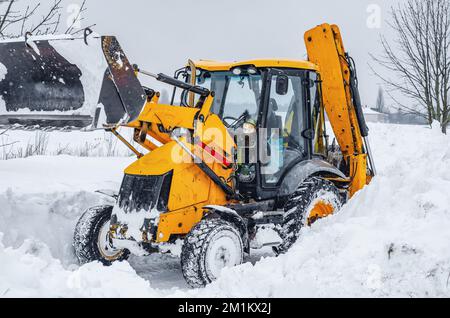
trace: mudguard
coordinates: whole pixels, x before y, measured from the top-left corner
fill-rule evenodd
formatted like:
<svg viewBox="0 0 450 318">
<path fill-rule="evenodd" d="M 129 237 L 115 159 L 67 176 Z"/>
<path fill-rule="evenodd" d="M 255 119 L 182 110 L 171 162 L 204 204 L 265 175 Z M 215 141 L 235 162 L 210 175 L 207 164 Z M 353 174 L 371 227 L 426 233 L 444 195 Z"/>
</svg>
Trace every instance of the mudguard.
<svg viewBox="0 0 450 318">
<path fill-rule="evenodd" d="M 244 219 L 235 211 L 229 208 L 222 206 L 205 206 L 204 209 L 209 211 L 208 217 L 212 217 L 216 216 L 234 225 L 240 233 L 242 238 L 245 252 L 249 254 L 250 248 L 250 244 L 248 232 L 247 225 Z"/>
<path fill-rule="evenodd" d="M 116 124 L 120 122 L 129 122 L 136 119 L 146 102 L 145 93 L 137 78 L 131 65 L 114 36 L 93 36 L 77 38 L 69 36 L 46 36 L 4 41 L 0 42 L 0 124 L 14 124 L 50 126 L 65 126 L 69 123 L 74 126 L 87 126 L 96 116 L 100 116 L 98 124 Z M 101 108 L 100 113 L 96 108 Z"/>
<path fill-rule="evenodd" d="M 325 161 L 320 159 L 314 158 L 315 159 L 303 161 L 294 166 L 286 175 L 283 180 L 279 190 L 279 197 L 286 197 L 290 195 L 295 192 L 299 185 L 309 177 L 314 175 L 321 174 L 326 174 L 331 175 L 345 179 L 348 178 L 338 169 L 336 167 Z"/>
</svg>

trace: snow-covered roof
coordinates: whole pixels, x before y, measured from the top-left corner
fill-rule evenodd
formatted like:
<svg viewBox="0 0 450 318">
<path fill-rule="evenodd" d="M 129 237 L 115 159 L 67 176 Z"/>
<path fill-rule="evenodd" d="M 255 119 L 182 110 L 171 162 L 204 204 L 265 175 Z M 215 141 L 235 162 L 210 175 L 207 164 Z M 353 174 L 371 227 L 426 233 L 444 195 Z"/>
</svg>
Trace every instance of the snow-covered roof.
<svg viewBox="0 0 450 318">
<path fill-rule="evenodd" d="M 366 115 L 384 115 L 384 114 L 377 111 L 368 107 L 364 107 L 363 109 L 363 113 Z"/>
</svg>

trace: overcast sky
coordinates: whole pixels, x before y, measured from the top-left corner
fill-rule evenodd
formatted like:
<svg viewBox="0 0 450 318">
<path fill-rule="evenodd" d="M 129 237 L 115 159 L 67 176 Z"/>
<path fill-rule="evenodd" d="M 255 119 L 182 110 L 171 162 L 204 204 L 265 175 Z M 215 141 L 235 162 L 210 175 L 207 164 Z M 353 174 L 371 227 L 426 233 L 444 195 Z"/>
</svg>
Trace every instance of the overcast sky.
<svg viewBox="0 0 450 318">
<path fill-rule="evenodd" d="M 131 61 L 150 71 L 172 74 L 174 70 L 185 65 L 188 58 L 225 60 L 230 61 L 265 57 L 305 59 L 306 55 L 303 41 L 303 34 L 306 30 L 324 22 L 335 23 L 341 27 L 346 48 L 356 61 L 360 80 L 360 89 L 364 103 L 373 106 L 376 99 L 379 81 L 372 73 L 367 65 L 371 60 L 368 53 L 380 54 L 379 34 L 390 36 L 390 31 L 385 19 L 389 18 L 391 7 L 405 0 L 277 0 L 127 0 L 88 0 L 88 10 L 85 14 L 83 26 L 93 23 L 97 24 L 94 30 L 102 35 L 116 35 Z M 66 4 L 81 2 L 81 0 L 65 0 Z M 381 23 L 376 23 L 379 12 Z M 26 3 L 34 0 L 20 0 Z"/>
</svg>

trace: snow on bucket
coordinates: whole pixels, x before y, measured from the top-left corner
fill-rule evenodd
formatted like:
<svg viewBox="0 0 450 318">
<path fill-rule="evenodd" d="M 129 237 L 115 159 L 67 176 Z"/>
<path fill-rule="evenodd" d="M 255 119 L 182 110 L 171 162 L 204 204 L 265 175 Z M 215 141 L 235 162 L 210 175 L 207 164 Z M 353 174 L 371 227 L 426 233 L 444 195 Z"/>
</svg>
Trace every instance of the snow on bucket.
<svg viewBox="0 0 450 318">
<path fill-rule="evenodd" d="M 128 121 L 136 118 L 146 101 L 146 96 L 129 62 L 115 37 L 101 36 L 91 36 L 87 38 L 75 38 L 71 36 L 45 36 L 14 40 L 0 41 L 0 125 L 38 125 L 42 127 L 51 126 L 68 126 L 85 127 L 91 124 L 96 117 L 107 119 L 100 124 L 114 124 L 120 121 Z"/>
</svg>

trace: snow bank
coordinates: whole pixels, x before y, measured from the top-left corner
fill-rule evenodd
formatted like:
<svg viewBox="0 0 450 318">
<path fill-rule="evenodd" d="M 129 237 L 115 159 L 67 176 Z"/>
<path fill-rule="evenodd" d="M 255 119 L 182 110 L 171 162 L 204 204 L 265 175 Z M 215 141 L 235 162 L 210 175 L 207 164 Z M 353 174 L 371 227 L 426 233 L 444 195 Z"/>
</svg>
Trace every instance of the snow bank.
<svg viewBox="0 0 450 318">
<path fill-rule="evenodd" d="M 450 296 L 450 194 L 450 137 L 441 135 L 438 128 L 433 129 L 417 126 L 400 126 L 380 124 L 370 124 L 372 131 L 372 146 L 380 175 L 335 216 L 316 222 L 312 228 L 304 229 L 300 240 L 288 253 L 277 258 L 249 259 L 242 266 L 225 270 L 221 279 L 203 289 L 187 290 L 183 284 L 177 259 L 163 257 L 133 260 L 107 268 L 95 263 L 79 267 L 74 265 L 70 247 L 73 225 L 84 207 L 108 200 L 90 193 L 95 188 L 118 188 L 122 170 L 131 159 L 55 157 L 47 158 L 41 157 L 0 162 L 0 232 L 4 233 L 0 250 L 0 296 L 97 297 L 158 296 L 181 297 L 219 296 L 232 297 L 328 297 L 372 296 L 387 297 Z"/>
<path fill-rule="evenodd" d="M 98 263 L 87 264 L 75 270 L 68 270 L 63 267 L 59 260 L 54 259 L 46 245 L 28 239 L 19 249 L 7 248 L 0 242 L 0 258 L 2 262 L 2 269 L 0 273 L 0 297 L 93 297 L 97 298 L 108 297 L 151 297 L 159 294 L 151 288 L 149 283 L 138 276 L 127 262 L 117 263 L 110 267 L 105 267 Z"/>
<path fill-rule="evenodd" d="M 254 265 L 248 264 L 226 271 L 220 280 L 203 289 L 189 292 L 191 296 L 264 297 L 372 297 L 427 297 L 431 296 L 450 297 L 450 191 L 450 138 L 440 134 L 438 126 L 432 130 L 417 126 L 400 126 L 372 124 L 373 147 L 379 174 L 372 184 L 360 193 L 337 215 L 319 222 L 309 229 L 304 229 L 300 240 L 288 254 L 279 257 L 264 259 Z"/>
<path fill-rule="evenodd" d="M 111 198 L 95 193 L 96 190 L 112 189 L 117 191 L 123 176 L 123 169 L 133 160 L 129 158 L 77 158 L 65 156 L 57 157 L 34 157 L 30 158 L 4 161 L 0 161 L 0 232 L 4 233 L 3 242 L 8 246 L 18 247 L 27 239 L 37 240 L 46 244 L 54 257 L 60 259 L 62 263 L 66 265 L 76 263 L 71 244 L 74 226 L 83 211 L 92 206 L 111 203 Z"/>
<path fill-rule="evenodd" d="M 151 297 L 163 294 L 151 288 L 148 282 L 137 275 L 135 270 L 127 262 L 115 264 L 107 269 L 97 262 L 80 267 L 77 266 L 72 246 L 73 229 L 78 219 L 85 209 L 92 206 L 112 203 L 110 198 L 94 193 L 98 189 L 117 189 L 120 185 L 123 169 L 131 162 L 131 158 L 77 158 L 66 156 L 34 158 L 0 161 L 0 261 L 2 265 L 0 272 L 0 297 Z"/>
</svg>

